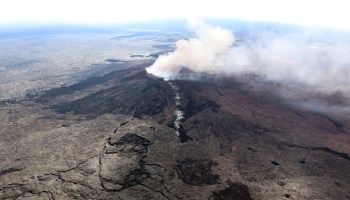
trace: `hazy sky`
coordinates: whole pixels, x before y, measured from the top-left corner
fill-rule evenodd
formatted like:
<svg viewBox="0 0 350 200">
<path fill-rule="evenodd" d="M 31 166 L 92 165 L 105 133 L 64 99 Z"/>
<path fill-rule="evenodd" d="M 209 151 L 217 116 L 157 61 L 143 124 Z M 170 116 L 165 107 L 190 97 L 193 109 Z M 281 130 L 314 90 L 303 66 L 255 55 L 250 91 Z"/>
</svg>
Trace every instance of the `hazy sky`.
<svg viewBox="0 0 350 200">
<path fill-rule="evenodd" d="M 306 25 L 327 26 L 345 28 L 350 29 L 350 17 L 349 6 L 350 2 L 346 0 L 191 0 L 86 0 L 2 0 L 0 3 L 0 23 L 39 22 L 46 22 L 50 23 L 54 22 L 87 23 L 119 23 L 150 20 L 155 19 L 184 18 L 221 17 L 228 18 L 269 21 L 293 23 Z"/>
</svg>

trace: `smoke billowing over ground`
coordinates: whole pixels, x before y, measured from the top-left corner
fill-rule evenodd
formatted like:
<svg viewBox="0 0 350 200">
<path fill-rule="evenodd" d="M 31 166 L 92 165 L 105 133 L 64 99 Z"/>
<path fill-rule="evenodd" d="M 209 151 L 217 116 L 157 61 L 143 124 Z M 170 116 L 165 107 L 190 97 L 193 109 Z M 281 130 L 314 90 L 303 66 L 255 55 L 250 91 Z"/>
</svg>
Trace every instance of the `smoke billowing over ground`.
<svg viewBox="0 0 350 200">
<path fill-rule="evenodd" d="M 273 23 L 270 31 L 258 31 L 259 26 L 266 30 L 266 23 L 257 23 L 248 30 L 237 25 L 248 23 L 229 20 L 226 24 L 210 21 L 226 28 L 201 24 L 192 25 L 193 33 L 182 31 L 183 24 L 173 27 L 174 23 L 166 21 L 172 28 L 160 29 L 152 27 L 145 32 L 144 26 L 135 25 L 137 29 L 118 30 L 114 33 L 98 34 L 87 32 L 75 35 L 40 35 L 30 33 L 3 39 L 0 32 L 0 46 L 4 47 L 0 54 L 0 119 L 0 199 L 101 199 L 154 199 L 165 200 L 188 199 L 196 200 L 211 199 L 269 200 L 274 199 L 325 199 L 350 200 L 350 120 L 340 115 L 333 115 L 327 111 L 344 112 L 350 107 L 346 91 L 347 81 L 345 72 L 347 68 L 344 37 L 338 34 L 307 34 L 298 30 L 272 31 L 280 28 Z M 174 50 L 174 43 L 181 38 L 193 38 L 177 42 L 175 51 L 156 59 L 161 54 Z M 163 76 L 166 80 L 147 74 L 145 68 L 153 65 L 148 71 Z M 314 110 L 303 109 L 294 105 L 303 106 Z M 306 70 L 303 75 L 297 70 Z"/>
<path fill-rule="evenodd" d="M 155 63 L 149 68 L 146 70 L 150 73 L 166 78 L 176 79 L 176 75 L 180 72 L 182 68 L 187 68 L 196 72 L 201 72 L 218 73 L 214 66 L 223 61 L 225 55 L 230 49 L 234 42 L 234 36 L 230 31 L 218 26 L 213 26 L 206 24 L 200 24 L 196 23 L 190 25 L 196 34 L 196 37 L 187 40 L 183 39 L 176 42 L 176 50 L 165 55 L 159 57 Z"/>
<path fill-rule="evenodd" d="M 196 73 L 202 73 L 223 76 L 254 74 L 266 82 L 273 82 L 282 85 L 278 90 L 285 97 L 303 106 L 323 112 L 328 110 L 349 114 L 350 82 L 350 38 L 347 31 L 307 28 L 297 31 L 279 33 L 271 30 L 258 30 L 249 34 L 255 37 L 245 38 L 235 38 L 233 31 L 216 26 L 200 23 L 193 23 L 189 25 L 195 34 L 194 38 L 176 41 L 176 50 L 159 57 L 151 67 L 147 68 L 148 72 L 166 79 L 179 79 L 181 70 L 185 68 Z"/>
</svg>

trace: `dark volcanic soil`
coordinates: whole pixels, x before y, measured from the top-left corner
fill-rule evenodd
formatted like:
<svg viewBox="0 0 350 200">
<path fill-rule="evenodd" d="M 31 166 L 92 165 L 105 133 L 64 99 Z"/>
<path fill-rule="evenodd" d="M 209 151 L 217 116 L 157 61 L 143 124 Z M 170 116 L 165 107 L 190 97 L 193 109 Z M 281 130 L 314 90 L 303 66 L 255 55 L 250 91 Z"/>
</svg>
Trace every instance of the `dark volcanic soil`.
<svg viewBox="0 0 350 200">
<path fill-rule="evenodd" d="M 344 118 L 304 110 L 291 105 L 282 98 L 262 86 L 255 88 L 244 82 L 231 78 L 219 80 L 186 81 L 182 80 L 172 81 L 178 87 L 181 98 L 180 108 L 185 112 L 185 117 L 181 123 L 182 136 L 178 137 L 174 128 L 175 94 L 168 82 L 146 73 L 144 69 L 149 64 L 144 64 L 113 72 L 101 77 L 95 77 L 71 86 L 54 89 L 26 100 L 0 104 L 0 138 L 0 199 L 201 199 L 235 199 L 239 200 L 264 199 L 331 199 L 344 200 L 350 198 L 350 142 L 349 121 Z"/>
</svg>

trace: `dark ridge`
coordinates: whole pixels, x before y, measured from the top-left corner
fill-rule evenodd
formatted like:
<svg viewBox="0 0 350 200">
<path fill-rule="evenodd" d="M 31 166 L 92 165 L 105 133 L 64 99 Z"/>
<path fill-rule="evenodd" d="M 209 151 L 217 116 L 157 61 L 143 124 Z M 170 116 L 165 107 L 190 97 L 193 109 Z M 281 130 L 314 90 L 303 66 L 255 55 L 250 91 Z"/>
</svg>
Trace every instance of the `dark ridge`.
<svg viewBox="0 0 350 200">
<path fill-rule="evenodd" d="M 180 142 L 183 143 L 184 143 L 190 140 L 194 140 L 193 139 L 191 136 L 187 135 L 186 131 L 183 126 L 184 125 L 180 124 L 178 129 L 175 127 L 174 120 L 172 120 L 174 121 L 166 125 L 168 126 L 168 127 L 173 129 L 179 133 Z"/>
<path fill-rule="evenodd" d="M 200 100 L 192 98 L 190 98 L 189 101 L 186 106 L 184 110 L 185 115 L 185 119 L 186 119 L 205 109 L 209 108 L 210 109 L 213 111 L 216 111 L 221 107 L 213 101 L 208 100 L 204 100 L 200 99 Z"/>
<path fill-rule="evenodd" d="M 217 111 L 220 107 L 220 105 L 219 105 L 213 101 L 199 95 L 198 94 L 200 91 L 198 84 L 201 84 L 201 82 L 181 81 L 172 81 L 175 82 L 178 87 L 181 88 L 182 97 L 181 102 L 179 109 L 183 111 L 185 115 L 183 121 L 185 121 L 190 117 L 206 109 L 209 109 L 213 111 Z"/>
<path fill-rule="evenodd" d="M 327 116 L 324 116 L 337 128 L 343 128 L 344 127 L 343 124 L 339 123 L 335 121 L 331 118 Z"/>
<path fill-rule="evenodd" d="M 233 182 L 235 183 L 229 182 L 229 187 L 226 188 L 222 190 L 214 191 L 212 195 L 213 199 L 216 200 L 253 200 L 249 193 L 249 191 L 248 186 L 239 182 Z"/>
<path fill-rule="evenodd" d="M 178 109 L 183 111 L 185 115 L 182 125 L 184 126 L 184 130 L 196 139 L 196 133 L 192 132 L 197 129 L 204 130 L 210 130 L 210 133 L 206 131 L 202 134 L 210 134 L 220 138 L 225 137 L 227 142 L 231 141 L 235 137 L 234 133 L 243 132 L 250 132 L 258 134 L 261 134 L 265 132 L 269 132 L 270 130 L 256 123 L 242 119 L 240 116 L 230 114 L 220 109 L 220 105 L 215 102 L 198 94 L 201 92 L 201 84 L 209 84 L 201 82 L 181 81 L 176 81 L 176 85 L 180 88 L 183 95 L 181 105 L 182 107 Z M 210 117 L 213 111 L 215 113 L 215 117 Z M 193 122 L 196 119 L 197 124 Z M 190 122 L 187 122 L 190 118 L 191 122 Z M 190 127 L 194 127 L 193 129 Z"/>
<path fill-rule="evenodd" d="M 325 115 L 326 114 L 319 113 L 314 114 L 317 115 L 321 117 L 325 118 L 330 122 L 337 128 L 341 129 L 344 128 L 344 125 L 338 122 L 337 122 L 330 117 Z"/>
<path fill-rule="evenodd" d="M 336 151 L 327 147 L 315 147 L 310 150 L 319 150 L 327 152 L 333 154 L 337 156 L 345 159 L 349 161 L 350 161 L 350 156 L 348 154 L 339 152 Z"/>
<path fill-rule="evenodd" d="M 123 77 L 123 80 L 118 84 L 110 88 L 102 90 L 80 99 L 68 103 L 53 105 L 57 112 L 61 113 L 74 112 L 74 114 L 91 114 L 98 115 L 110 113 L 113 114 L 123 114 L 132 115 L 133 117 L 140 118 L 144 116 L 152 116 L 162 112 L 164 108 L 168 105 L 171 100 L 171 88 L 160 79 L 154 79 L 147 76 L 145 71 L 140 72 L 131 76 Z"/>
<path fill-rule="evenodd" d="M 317 150 L 327 152 L 339 157 L 340 157 L 349 161 L 350 161 L 350 156 L 348 154 L 339 152 L 334 150 L 327 147 L 309 147 L 301 146 L 293 144 L 286 144 L 287 146 L 295 148 L 300 148 L 310 150 Z"/>
<path fill-rule="evenodd" d="M 110 140 L 108 141 L 109 145 L 113 146 L 116 145 L 123 145 L 128 144 L 141 145 L 145 147 L 148 147 L 150 145 L 150 141 L 144 138 L 133 133 L 127 133 L 127 134 L 121 137 L 118 141 L 114 142 L 113 142 Z"/>
<path fill-rule="evenodd" d="M 185 158 L 184 160 L 178 161 L 174 168 L 178 175 L 179 179 L 180 179 L 184 182 L 190 185 L 195 185 L 199 186 L 206 185 L 212 185 L 218 183 L 219 175 L 213 174 L 212 173 L 212 167 L 218 165 L 216 162 L 208 159 Z"/>
<path fill-rule="evenodd" d="M 179 128 L 177 131 L 179 132 L 180 142 L 183 143 L 184 143 L 190 140 L 193 140 L 193 138 L 187 135 L 186 132 L 181 124 L 180 123 Z"/>
<path fill-rule="evenodd" d="M 1 171 L 0 172 L 0 176 L 10 173 L 17 172 L 17 171 L 21 171 L 24 169 L 20 167 L 12 167 Z"/>
<path fill-rule="evenodd" d="M 221 146 L 229 151 L 231 142 L 237 139 L 242 133 L 246 134 L 259 135 L 264 133 L 270 131 L 270 130 L 256 123 L 251 122 L 243 119 L 240 116 L 231 114 L 221 110 L 217 113 L 213 114 L 210 110 L 206 110 L 190 118 L 182 124 L 186 132 L 194 138 L 194 140 L 200 140 L 208 136 L 213 136 L 220 139 L 225 145 Z"/>
<path fill-rule="evenodd" d="M 305 120 L 307 120 L 307 118 L 298 112 L 292 109 L 290 109 L 291 112 Z"/>
<path fill-rule="evenodd" d="M 43 101 L 47 99 L 54 98 L 61 95 L 69 94 L 73 93 L 77 91 L 83 90 L 91 87 L 108 81 L 124 75 L 132 70 L 133 69 L 123 69 L 125 70 L 121 70 L 115 71 L 101 77 L 92 77 L 85 80 L 79 83 L 74 84 L 69 86 L 59 87 L 61 88 L 55 88 L 47 91 L 38 98 L 38 101 L 42 102 Z"/>
<path fill-rule="evenodd" d="M 154 61 L 148 61 L 144 63 L 140 64 L 135 64 L 131 66 L 132 62 L 133 61 L 122 61 L 113 59 L 109 59 L 105 61 L 109 61 L 112 63 L 108 64 L 108 65 L 114 68 L 115 67 L 115 71 L 113 71 L 105 75 L 101 76 L 93 76 L 73 85 L 60 87 L 61 88 L 56 88 L 46 91 L 42 94 L 38 95 L 39 94 L 29 94 L 28 93 L 27 98 L 34 99 L 39 102 L 44 102 L 51 99 L 61 95 L 72 94 L 77 91 L 80 91 L 94 86 L 99 84 L 103 84 L 109 81 L 117 81 L 121 78 L 136 70 L 145 68 L 146 67 L 150 65 Z M 123 65 L 118 65 L 116 62 L 111 62 L 113 61 L 128 63 Z M 129 67 L 126 69 L 124 68 Z"/>
</svg>

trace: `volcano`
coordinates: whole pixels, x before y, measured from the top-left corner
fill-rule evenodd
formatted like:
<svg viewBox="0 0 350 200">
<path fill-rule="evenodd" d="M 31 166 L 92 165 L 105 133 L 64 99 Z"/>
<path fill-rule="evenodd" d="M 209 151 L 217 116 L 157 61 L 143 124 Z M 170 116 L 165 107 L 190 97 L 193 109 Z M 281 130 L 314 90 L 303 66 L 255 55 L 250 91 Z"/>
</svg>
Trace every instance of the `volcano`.
<svg viewBox="0 0 350 200">
<path fill-rule="evenodd" d="M 248 83 L 255 77 L 245 78 L 231 77 L 219 78 L 208 75 L 196 80 L 187 79 L 166 81 L 161 78 L 148 74 L 145 68 L 151 65 L 151 60 L 140 64 L 133 64 L 130 60 L 127 68 L 118 69 L 106 75 L 90 78 L 74 85 L 57 88 L 31 96 L 21 101 L 1 102 L 1 124 L 0 135 L 3 139 L 1 143 L 0 186 L 0 199 L 179 199 L 235 199 L 240 200 L 263 199 L 350 199 L 350 141 L 349 120 L 343 117 L 307 110 L 296 106 L 272 91 L 268 84 L 255 87 Z M 176 112 L 179 108 L 183 113 L 180 126 L 176 128 Z M 177 87 L 176 93 L 171 84 Z"/>
</svg>

